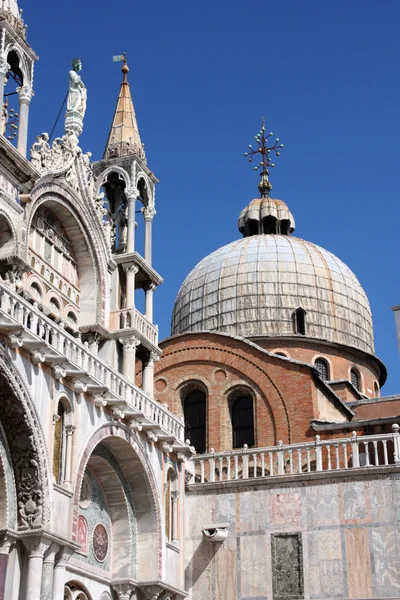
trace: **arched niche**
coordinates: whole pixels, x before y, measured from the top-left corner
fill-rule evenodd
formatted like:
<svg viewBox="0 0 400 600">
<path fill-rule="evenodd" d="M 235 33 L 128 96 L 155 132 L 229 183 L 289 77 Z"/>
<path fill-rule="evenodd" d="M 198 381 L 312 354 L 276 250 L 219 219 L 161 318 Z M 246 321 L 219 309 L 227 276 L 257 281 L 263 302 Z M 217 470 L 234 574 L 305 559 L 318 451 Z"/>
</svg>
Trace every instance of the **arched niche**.
<svg viewBox="0 0 400 600">
<path fill-rule="evenodd" d="M 53 314 L 54 318 L 64 319 L 66 315 L 64 310 L 67 304 L 72 304 L 75 310 L 79 327 L 92 325 L 102 321 L 102 304 L 104 300 L 102 292 L 106 285 L 107 276 L 102 261 L 104 257 L 100 256 L 101 246 L 83 217 L 62 197 L 55 194 L 45 194 L 40 196 L 31 208 L 28 220 L 27 262 L 32 265 L 35 257 L 35 264 L 33 268 L 36 276 L 44 283 L 49 290 L 46 295 L 45 302 L 53 297 L 62 299 L 59 314 Z M 55 216 L 62 229 L 62 233 L 58 232 L 54 223 L 53 235 L 60 236 L 62 248 L 57 248 L 57 243 L 53 243 L 46 234 L 46 228 L 51 228 L 51 224 L 46 221 L 42 224 L 42 217 L 43 213 Z M 40 226 L 44 227 L 43 234 L 43 241 L 37 241 L 40 235 L 36 226 L 40 218 Z M 70 266 L 66 256 L 70 252 Z M 43 244 L 43 252 L 39 247 L 39 243 Z M 53 315 L 49 304 L 50 316 Z M 48 245 L 46 255 L 46 241 Z"/>
<path fill-rule="evenodd" d="M 74 511 L 72 539 L 78 540 L 78 526 L 79 514 L 83 514 L 82 504 L 83 490 L 87 484 L 84 479 L 88 472 L 97 478 L 107 502 L 111 526 L 110 544 L 112 579 L 131 578 L 138 580 L 154 580 L 161 576 L 161 563 L 159 559 L 162 551 L 161 514 L 154 473 L 140 442 L 126 426 L 114 424 L 104 426 L 94 434 L 85 450 L 78 467 L 74 499 Z"/>
</svg>

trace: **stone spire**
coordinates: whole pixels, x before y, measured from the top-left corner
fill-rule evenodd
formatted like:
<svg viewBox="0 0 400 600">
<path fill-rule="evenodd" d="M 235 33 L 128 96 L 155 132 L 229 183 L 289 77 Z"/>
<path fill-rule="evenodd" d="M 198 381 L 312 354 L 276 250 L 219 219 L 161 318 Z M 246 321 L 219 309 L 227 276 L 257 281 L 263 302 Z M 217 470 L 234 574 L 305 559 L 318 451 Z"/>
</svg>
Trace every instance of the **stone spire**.
<svg viewBox="0 0 400 600">
<path fill-rule="evenodd" d="M 125 54 L 120 57 L 115 57 L 116 60 L 123 59 L 123 64 L 122 68 L 123 78 L 111 128 L 109 134 L 103 157 L 104 159 L 113 158 L 135 154 L 145 160 L 145 155 L 139 132 L 129 84 L 127 78 L 129 70 Z"/>
</svg>

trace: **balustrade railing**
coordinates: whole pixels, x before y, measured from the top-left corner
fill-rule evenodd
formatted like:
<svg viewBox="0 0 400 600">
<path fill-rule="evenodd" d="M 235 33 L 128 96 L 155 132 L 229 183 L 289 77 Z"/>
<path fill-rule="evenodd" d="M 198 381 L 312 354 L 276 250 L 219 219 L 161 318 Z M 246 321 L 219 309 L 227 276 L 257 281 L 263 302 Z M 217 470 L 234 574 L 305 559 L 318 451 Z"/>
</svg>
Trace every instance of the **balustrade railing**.
<svg viewBox="0 0 400 600">
<path fill-rule="evenodd" d="M 357 436 L 354 431 L 351 437 L 327 440 L 322 440 L 317 435 L 315 442 L 287 445 L 281 443 L 277 446 L 268 448 L 249 448 L 237 449 L 230 451 L 204 454 L 193 457 L 194 468 L 191 484 L 208 483 L 302 474 L 317 472 L 342 470 L 394 465 L 400 467 L 400 444 L 399 425 L 393 424 L 392 433 L 366 436 Z"/>
<path fill-rule="evenodd" d="M 137 331 L 154 345 L 158 345 L 158 327 L 150 322 L 150 321 L 135 308 L 130 309 L 123 309 L 113 312 L 110 316 L 112 329 L 127 329 L 131 328 Z"/>
<path fill-rule="evenodd" d="M 128 407 L 132 407 L 166 432 L 180 441 L 184 443 L 184 426 L 182 420 L 172 414 L 164 407 L 160 405 L 129 380 L 89 350 L 88 345 L 73 337 L 60 325 L 48 318 L 33 305 L 11 290 L 4 284 L 0 282 L 0 321 L 4 320 L 3 314 L 11 324 L 20 325 L 22 331 L 35 340 L 37 357 L 43 356 L 43 360 L 55 364 L 60 363 L 64 368 L 71 369 L 71 367 L 80 373 L 83 380 L 88 377 L 101 387 L 102 386 L 120 398 Z M 27 345 L 32 344 L 31 340 L 27 340 Z M 43 341 L 43 348 L 38 342 Z M 22 338 L 21 345 L 25 344 Z M 69 366 L 64 366 L 67 361 Z"/>
</svg>

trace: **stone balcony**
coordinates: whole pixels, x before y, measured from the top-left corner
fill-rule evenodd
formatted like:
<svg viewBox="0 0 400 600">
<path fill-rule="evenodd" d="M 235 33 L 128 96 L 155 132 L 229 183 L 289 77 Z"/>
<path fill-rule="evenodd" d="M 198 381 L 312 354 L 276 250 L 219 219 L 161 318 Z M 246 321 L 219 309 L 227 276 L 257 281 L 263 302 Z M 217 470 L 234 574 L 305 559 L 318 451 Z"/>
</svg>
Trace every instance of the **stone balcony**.
<svg viewBox="0 0 400 600">
<path fill-rule="evenodd" d="M 400 442 L 399 425 L 393 424 L 391 433 L 378 435 L 358 436 L 353 432 L 351 437 L 326 440 L 322 441 L 317 434 L 315 441 L 298 444 L 284 445 L 280 442 L 277 446 L 266 448 L 245 448 L 217 453 L 213 452 L 196 456 L 189 463 L 191 471 L 189 485 L 216 484 L 226 485 L 241 481 L 247 483 L 275 481 L 282 482 L 282 478 L 319 476 L 330 477 L 335 473 L 350 474 L 362 469 L 378 470 L 398 468 L 400 472 Z"/>
<path fill-rule="evenodd" d="M 91 394 L 96 405 L 102 407 L 110 406 L 118 418 L 129 419 L 132 426 L 139 430 L 143 429 L 152 440 L 165 440 L 176 450 L 189 450 L 184 441 L 184 423 L 129 380 L 89 350 L 88 345 L 70 335 L 64 328 L 48 318 L 35 306 L 31 304 L 3 283 L 0 283 L 0 332 L 7 337 L 10 348 L 21 348 L 31 353 L 31 361 L 36 365 L 42 363 L 48 365 L 52 370 L 54 378 L 69 380 L 71 388 L 77 393 Z"/>
<path fill-rule="evenodd" d="M 158 327 L 154 325 L 141 313 L 135 308 L 130 309 L 125 309 L 114 311 L 110 314 L 110 330 L 114 332 L 122 330 L 130 330 L 145 346 L 150 344 L 151 348 L 158 351 Z"/>
</svg>

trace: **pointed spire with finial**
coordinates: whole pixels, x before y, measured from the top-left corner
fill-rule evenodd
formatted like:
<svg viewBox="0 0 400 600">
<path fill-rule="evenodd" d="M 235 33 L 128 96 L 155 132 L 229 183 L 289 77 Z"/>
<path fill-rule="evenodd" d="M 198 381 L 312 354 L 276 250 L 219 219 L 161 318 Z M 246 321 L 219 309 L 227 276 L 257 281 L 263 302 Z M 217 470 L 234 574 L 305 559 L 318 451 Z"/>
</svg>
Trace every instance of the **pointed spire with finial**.
<svg viewBox="0 0 400 600">
<path fill-rule="evenodd" d="M 122 72 L 123 78 L 113 120 L 104 153 L 103 158 L 114 158 L 129 155 L 136 154 L 145 161 L 145 155 L 140 136 L 137 122 L 128 79 L 129 68 L 127 64 L 126 53 L 122 55 L 113 57 L 114 61 L 123 61 Z"/>
<path fill-rule="evenodd" d="M 258 186 L 261 196 L 261 198 L 268 198 L 272 189 L 272 185 L 269 180 L 269 169 L 274 167 L 270 154 L 274 151 L 276 156 L 280 155 L 280 149 L 284 147 L 283 144 L 279 144 L 279 138 L 276 138 L 275 142 L 272 146 L 268 146 L 269 139 L 273 136 L 272 131 L 265 136 L 265 117 L 262 121 L 262 126 L 259 132 L 255 137 L 258 147 L 254 150 L 251 145 L 248 146 L 249 150 L 245 154 L 249 161 L 249 162 L 253 162 L 254 155 L 261 154 L 261 163 L 253 168 L 257 171 L 261 168 L 260 176 L 261 180 Z"/>
</svg>

